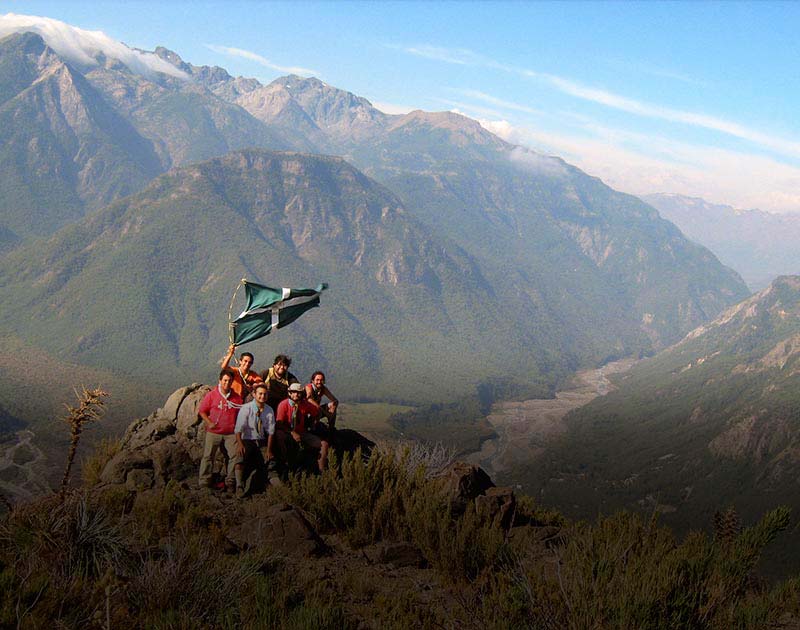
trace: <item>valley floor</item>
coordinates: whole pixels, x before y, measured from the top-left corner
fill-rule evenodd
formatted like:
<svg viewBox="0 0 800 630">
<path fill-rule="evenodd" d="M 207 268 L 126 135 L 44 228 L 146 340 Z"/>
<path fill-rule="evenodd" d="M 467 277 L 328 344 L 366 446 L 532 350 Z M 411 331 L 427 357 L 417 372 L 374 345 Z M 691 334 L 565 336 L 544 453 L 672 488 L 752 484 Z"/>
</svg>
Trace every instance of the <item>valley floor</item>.
<svg viewBox="0 0 800 630">
<path fill-rule="evenodd" d="M 17 499 L 30 500 L 48 492 L 50 488 L 45 475 L 45 454 L 34 442 L 35 434 L 29 430 L 23 430 L 9 436 L 6 440 L 0 443 L 0 492 L 7 496 L 12 496 Z"/>
<path fill-rule="evenodd" d="M 613 387 L 607 376 L 629 370 L 636 362 L 634 358 L 628 358 L 606 364 L 599 368 L 584 370 L 576 374 L 565 389 L 558 391 L 554 399 L 537 399 L 499 402 L 492 406 L 488 420 L 498 437 L 484 442 L 480 451 L 469 456 L 468 460 L 481 466 L 494 478 L 500 478 L 516 465 L 527 464 L 545 452 L 548 442 L 562 434 L 566 428 L 564 418 L 571 411 L 586 404 L 595 398 L 607 394 Z"/>
</svg>

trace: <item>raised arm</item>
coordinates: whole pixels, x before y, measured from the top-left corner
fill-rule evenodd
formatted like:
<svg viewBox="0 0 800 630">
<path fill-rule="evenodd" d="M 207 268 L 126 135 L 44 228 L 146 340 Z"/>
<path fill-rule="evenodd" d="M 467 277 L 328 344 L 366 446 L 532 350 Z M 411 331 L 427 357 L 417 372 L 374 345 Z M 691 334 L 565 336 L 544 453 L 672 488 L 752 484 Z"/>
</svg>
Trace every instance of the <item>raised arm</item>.
<svg viewBox="0 0 800 630">
<path fill-rule="evenodd" d="M 222 360 L 220 364 L 221 369 L 225 369 L 230 366 L 230 362 L 233 357 L 236 348 L 235 344 L 231 344 L 226 355 Z"/>
</svg>

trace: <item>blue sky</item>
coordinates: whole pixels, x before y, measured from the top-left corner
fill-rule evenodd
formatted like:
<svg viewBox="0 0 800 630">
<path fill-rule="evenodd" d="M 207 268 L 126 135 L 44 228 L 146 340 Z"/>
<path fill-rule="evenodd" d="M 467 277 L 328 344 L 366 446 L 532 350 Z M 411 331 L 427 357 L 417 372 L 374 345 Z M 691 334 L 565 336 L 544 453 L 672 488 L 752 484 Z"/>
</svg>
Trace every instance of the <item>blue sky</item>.
<svg viewBox="0 0 800 630">
<path fill-rule="evenodd" d="M 800 130 L 798 92 L 800 73 L 800 3 L 737 2 L 605 2 L 482 3 L 364 2 L 347 3 L 213 2 L 46 2 L 21 0 L 0 2 L 0 13 L 46 16 L 149 50 L 163 44 L 194 64 L 221 65 L 234 75 L 254 76 L 265 82 L 287 73 L 314 74 L 330 84 L 366 97 L 385 111 L 455 110 L 478 119 L 505 139 L 563 157 L 618 189 L 633 193 L 676 192 L 741 207 L 783 212 L 800 212 Z"/>
</svg>

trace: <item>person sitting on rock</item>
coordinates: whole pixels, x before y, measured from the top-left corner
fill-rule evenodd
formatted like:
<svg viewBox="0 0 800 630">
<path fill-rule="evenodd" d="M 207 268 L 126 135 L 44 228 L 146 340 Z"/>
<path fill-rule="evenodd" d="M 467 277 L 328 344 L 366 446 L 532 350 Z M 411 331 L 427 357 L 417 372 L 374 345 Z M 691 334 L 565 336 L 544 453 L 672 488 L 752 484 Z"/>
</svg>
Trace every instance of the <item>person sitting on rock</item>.
<svg viewBox="0 0 800 630">
<path fill-rule="evenodd" d="M 320 472 L 324 470 L 327 464 L 327 455 L 329 447 L 329 442 L 312 433 L 309 429 L 315 424 L 318 418 L 319 409 L 304 399 L 305 389 L 300 383 L 292 383 L 288 388 L 288 398 L 279 404 L 276 416 L 277 426 L 297 444 L 301 444 L 305 447 L 321 451 L 317 463 Z M 284 442 L 281 446 L 284 453 L 287 453 L 289 444 Z M 280 438 L 287 441 L 284 434 Z"/>
<path fill-rule="evenodd" d="M 253 477 L 264 468 L 265 461 L 273 460 L 273 439 L 276 424 L 273 410 L 266 404 L 268 393 L 267 386 L 263 383 L 259 383 L 254 387 L 253 394 L 254 399 L 243 406 L 238 415 L 235 428 L 235 436 L 237 444 L 237 455 L 242 461 L 235 466 L 236 488 L 236 497 L 242 497 L 251 491 Z"/>
<path fill-rule="evenodd" d="M 319 409 L 319 419 L 312 431 L 321 437 L 329 439 L 331 433 L 335 431 L 336 413 L 338 406 L 338 400 L 330 391 L 325 384 L 325 375 L 322 371 L 317 371 L 312 374 L 310 382 L 305 387 L 305 396 L 307 401 Z M 323 417 L 328 421 L 327 427 L 320 422 Z M 322 403 L 322 397 L 327 397 L 330 402 Z"/>
<path fill-rule="evenodd" d="M 274 358 L 273 366 L 261 374 L 262 380 L 267 384 L 269 392 L 267 402 L 276 414 L 279 403 L 288 398 L 288 389 L 291 384 L 299 382 L 293 374 L 288 371 L 291 364 L 291 358 L 283 354 L 279 354 Z"/>
<path fill-rule="evenodd" d="M 236 452 L 236 441 L 234 433 L 238 412 L 242 405 L 242 399 L 232 391 L 233 374 L 230 370 L 224 369 L 220 372 L 218 385 L 204 396 L 197 413 L 203 421 L 206 433 L 203 454 L 201 459 L 199 475 L 199 485 L 205 487 L 211 486 L 213 461 L 218 451 L 222 450 L 228 462 L 224 486 L 232 492 L 235 488 L 235 465 L 240 462 Z"/>
<path fill-rule="evenodd" d="M 244 352 L 240 355 L 238 367 L 230 368 L 230 363 L 234 355 L 236 348 L 236 344 L 231 344 L 226 355 L 222 360 L 220 366 L 223 369 L 229 369 L 233 372 L 234 379 L 231 385 L 232 391 L 238 395 L 243 401 L 247 401 L 257 383 L 262 382 L 262 378 L 258 373 L 251 369 L 254 362 L 254 358 L 251 352 Z"/>
</svg>

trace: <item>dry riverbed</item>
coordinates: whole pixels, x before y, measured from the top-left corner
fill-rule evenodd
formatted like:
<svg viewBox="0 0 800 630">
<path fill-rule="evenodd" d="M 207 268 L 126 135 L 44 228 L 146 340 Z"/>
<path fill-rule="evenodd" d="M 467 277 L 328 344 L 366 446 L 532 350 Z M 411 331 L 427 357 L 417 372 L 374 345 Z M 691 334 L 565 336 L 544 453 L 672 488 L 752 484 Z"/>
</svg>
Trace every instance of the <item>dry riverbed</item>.
<svg viewBox="0 0 800 630">
<path fill-rule="evenodd" d="M 635 363 L 635 359 L 623 359 L 595 369 L 585 370 L 577 373 L 568 387 L 556 393 L 555 399 L 537 399 L 495 403 L 487 419 L 499 438 L 485 441 L 480 451 L 471 455 L 468 459 L 484 468 L 494 478 L 518 464 L 528 463 L 545 452 L 548 443 L 566 430 L 564 417 L 571 411 L 610 391 L 613 387 L 607 377 L 612 374 L 626 371 Z"/>
</svg>

